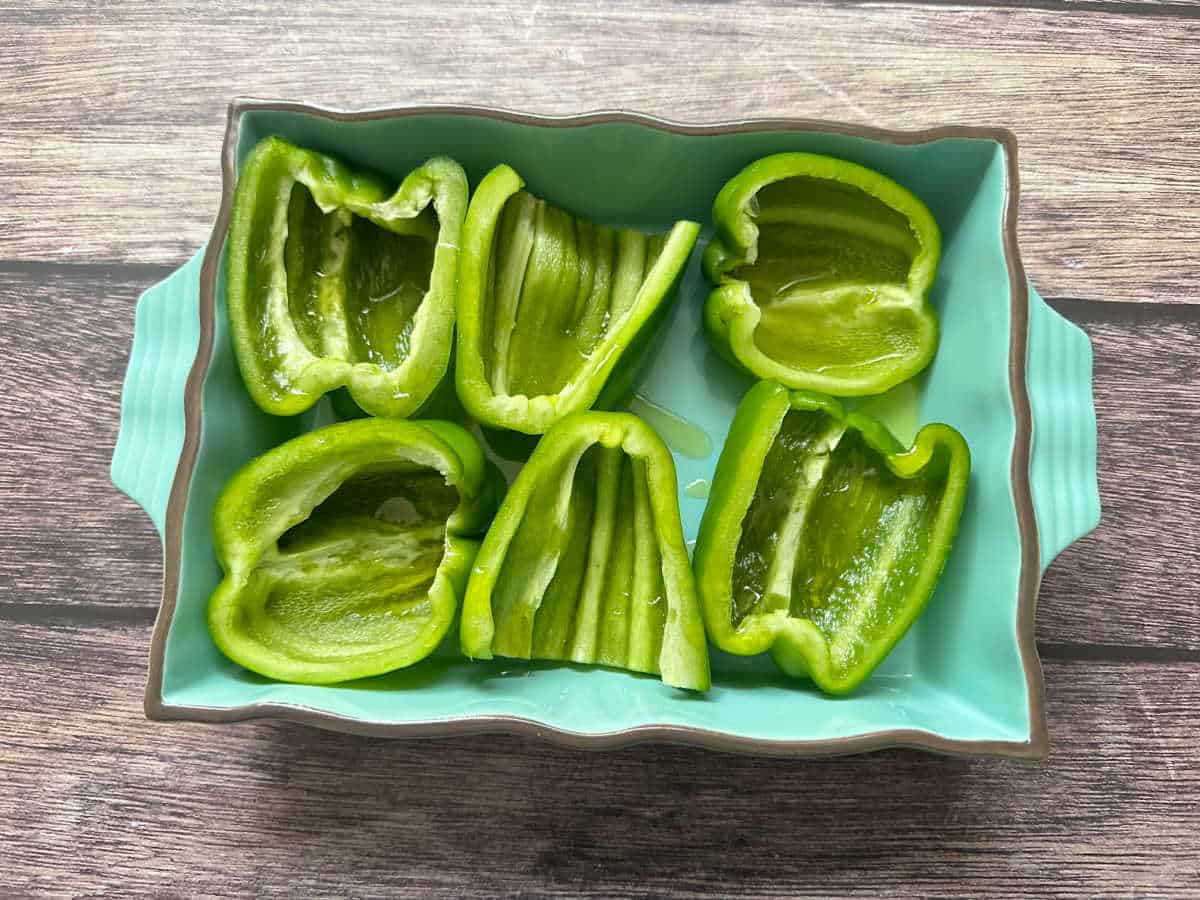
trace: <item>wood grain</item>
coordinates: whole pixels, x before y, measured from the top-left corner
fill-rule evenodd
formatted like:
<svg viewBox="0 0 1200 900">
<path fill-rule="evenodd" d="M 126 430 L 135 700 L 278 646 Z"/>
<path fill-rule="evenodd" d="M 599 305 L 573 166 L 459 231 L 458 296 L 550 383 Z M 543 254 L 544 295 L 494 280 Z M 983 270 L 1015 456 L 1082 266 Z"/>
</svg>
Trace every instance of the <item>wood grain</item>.
<svg viewBox="0 0 1200 900">
<path fill-rule="evenodd" d="M 1193 895 L 1200 890 L 1199 756 L 1193 726 L 1200 713 L 1200 666 L 1112 666 L 1058 662 L 1046 666 L 1053 751 L 1046 765 L 948 759 L 899 750 L 839 761 L 770 761 L 661 746 L 585 755 L 521 739 L 493 737 L 433 742 L 379 742 L 274 723 L 233 727 L 165 726 L 142 721 L 138 707 L 147 630 L 63 630 L 48 642 L 46 630 L 16 626 L 0 632 L 1 686 L 15 709 L 36 710 L 10 720 L 0 750 L 0 842 L 9 890 L 54 897 L 115 889 L 178 896 L 489 896 L 700 897 L 736 893 L 745 897 L 850 896 L 1011 896 L 1017 886 L 1034 896 Z"/>
<path fill-rule="evenodd" d="M 0 271 L 0 422 L 0 545 L 0 603 L 50 606 L 107 604 L 119 607 L 156 605 L 161 575 L 161 547 L 148 518 L 109 484 L 108 467 L 118 427 L 121 383 L 132 340 L 134 301 L 151 279 L 134 275 L 115 277 L 96 270 L 72 273 L 43 268 L 35 271 Z"/>
<path fill-rule="evenodd" d="M 426 0 L 401 4 L 362 1 L 333 15 L 325 8 L 273 3 L 182 5 L 166 16 L 157 2 L 109 6 L 40 4 L 0 12 L 0 84 L 7 85 L 0 157 L 20 164 L 0 166 L 0 258 L 178 263 L 204 241 L 218 201 L 218 157 L 225 104 L 236 95 L 283 97 L 352 108 L 395 103 L 475 102 L 552 114 L 621 106 L 691 122 L 757 116 L 813 116 L 907 128 L 956 122 L 1007 125 L 1019 133 L 1023 179 L 1022 245 L 1031 274 L 1045 294 L 1106 300 L 1197 302 L 1200 264 L 1194 251 L 1200 230 L 1200 19 L 1184 14 L 1151 19 L 1089 11 L 1021 10 L 977 6 L 953 11 L 918 5 L 627 3 L 605 5 L 507 0 L 482 9 Z"/>
<path fill-rule="evenodd" d="M 1039 596 L 1038 633 L 1041 641 L 1151 646 L 1200 652 L 1200 548 L 1194 523 L 1200 518 L 1200 487 L 1189 471 L 1200 457 L 1200 412 L 1193 388 L 1200 373 L 1200 313 L 1188 307 L 1059 302 L 1056 307 L 1083 326 L 1093 341 L 1102 522 L 1093 534 L 1069 548 L 1048 571 Z"/>
<path fill-rule="evenodd" d="M 1197 460 L 1200 418 L 1194 391 L 1200 360 L 1200 4 L 1119 0 L 969 0 L 942 2 L 569 3 L 504 0 L 482 9 L 453 2 L 358 0 L 332 8 L 278 2 L 0 4 L 0 602 L 0 691 L 6 711 L 0 746 L 0 868 L 5 896 L 413 896 L 417 897 L 1200 896 L 1200 636 Z M 386 743 L 271 723 L 226 728 L 149 724 L 140 711 L 150 624 L 158 599 L 162 552 L 149 520 L 107 481 L 136 296 L 202 243 L 217 205 L 224 106 L 235 95 L 295 98 L 350 108 L 396 103 L 475 102 L 553 113 L 622 106 L 689 122 L 787 114 L 912 127 L 958 122 L 1010 125 L 1022 142 L 1022 249 L 1032 278 L 1057 307 L 1088 330 L 1095 347 L 1103 525 L 1050 566 L 1041 592 L 1037 631 L 1045 665 L 1052 752 L 1044 766 L 948 759 L 901 751 L 823 762 L 757 760 L 661 746 L 591 756 L 514 738 Z"/>
</svg>

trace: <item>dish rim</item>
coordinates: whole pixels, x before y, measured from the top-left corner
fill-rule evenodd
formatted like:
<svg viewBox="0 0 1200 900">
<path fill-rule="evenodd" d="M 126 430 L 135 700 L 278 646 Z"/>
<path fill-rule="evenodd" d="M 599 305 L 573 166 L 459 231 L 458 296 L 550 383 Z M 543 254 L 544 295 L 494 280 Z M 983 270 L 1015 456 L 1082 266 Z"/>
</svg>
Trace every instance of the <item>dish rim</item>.
<svg viewBox="0 0 1200 900">
<path fill-rule="evenodd" d="M 1035 639 L 1035 610 L 1041 575 L 1039 539 L 1030 478 L 1033 421 L 1026 379 L 1026 356 L 1029 322 L 1029 288 L 1017 241 L 1019 186 L 1016 135 L 1004 127 L 951 125 L 917 130 L 896 130 L 816 119 L 787 117 L 742 119 L 716 123 L 690 124 L 621 109 L 548 116 L 491 107 L 459 104 L 385 107 L 346 111 L 293 101 L 238 98 L 229 103 L 222 149 L 222 199 L 200 267 L 199 343 L 184 386 L 184 439 L 168 499 L 163 532 L 164 568 L 162 599 L 154 625 L 145 695 L 145 713 L 150 720 L 221 723 L 270 718 L 346 733 L 395 738 L 457 737 L 489 733 L 538 738 L 577 750 L 608 750 L 647 742 L 679 744 L 757 756 L 806 757 L 835 756 L 895 748 L 910 748 L 957 756 L 1044 760 L 1048 747 L 1043 673 Z M 671 133 L 696 136 L 763 131 L 799 131 L 838 134 L 902 146 L 959 138 L 993 141 L 1004 150 L 1006 173 L 1002 241 L 1010 286 L 1010 341 L 1008 371 L 1015 425 L 1010 477 L 1021 549 L 1016 634 L 1028 695 L 1030 729 L 1028 740 L 960 740 L 917 729 L 888 729 L 842 738 L 783 740 L 757 738 L 683 725 L 653 724 L 594 734 L 557 728 L 534 719 L 511 715 L 464 716 L 399 723 L 357 719 L 305 706 L 272 702 L 256 702 L 225 708 L 165 703 L 162 694 L 166 644 L 180 588 L 184 518 L 202 432 L 202 389 L 211 362 L 215 332 L 215 292 L 220 256 L 229 220 L 237 174 L 236 147 L 242 115 L 259 111 L 298 113 L 343 123 L 427 115 L 484 117 L 524 125 L 568 128 L 622 122 Z"/>
</svg>

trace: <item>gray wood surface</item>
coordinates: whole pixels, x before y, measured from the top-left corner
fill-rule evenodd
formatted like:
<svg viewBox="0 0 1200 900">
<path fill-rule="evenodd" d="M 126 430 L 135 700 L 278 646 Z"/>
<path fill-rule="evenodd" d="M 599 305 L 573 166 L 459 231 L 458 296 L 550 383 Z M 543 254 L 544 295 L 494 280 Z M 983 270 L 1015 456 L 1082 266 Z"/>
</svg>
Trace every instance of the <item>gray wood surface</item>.
<svg viewBox="0 0 1200 900">
<path fill-rule="evenodd" d="M 1020 133 L 1024 187 L 1021 240 L 1047 295 L 1106 299 L 1200 302 L 1192 266 L 1200 233 L 1200 77 L 1197 7 L 1151 8 L 1168 15 L 1131 15 L 1137 4 L 1098 4 L 1107 12 L 979 6 L 958 9 L 908 4 L 707 3 L 703 2 L 580 4 L 507 0 L 468 12 L 454 2 L 353 2 L 334 11 L 323 5 L 259 3 L 233 9 L 207 3 L 165 11 L 157 1 L 94 9 L 70 3 L 7 13 L 0 44 L 6 115 L 0 146 L 25 165 L 0 173 L 0 192 L 11 198 L 0 210 L 0 258 L 173 263 L 206 238 L 219 188 L 217 157 L 225 104 L 234 95 L 290 98 L 343 107 L 429 102 L 473 102 L 551 114 L 620 106 L 694 122 L 772 115 L 813 116 L 906 129 L 952 123 L 1007 125 Z"/>
<path fill-rule="evenodd" d="M 5 803 L 22 814 L 1 829 L 36 829 L 28 860 L 8 883 L 18 890 L 61 890 L 65 884 L 128 886 L 183 896 L 236 891 L 260 896 L 410 893 L 415 896 L 717 896 L 790 897 L 805 891 L 829 896 L 906 894 L 1079 896 L 1193 893 L 1200 875 L 1195 850 L 1195 801 L 1200 781 L 1191 746 L 1200 704 L 1200 665 L 1051 660 L 1046 664 L 1055 749 L 1044 765 L 950 759 L 899 750 L 824 762 L 760 760 L 659 745 L 594 756 L 507 737 L 383 743 L 270 722 L 228 727 L 146 725 L 139 710 L 146 631 L 140 627 L 65 626 L 48 635 L 44 628 L 14 624 L 5 636 L 9 696 L 18 708 L 41 707 L 44 713 L 17 717 L 0 752 L 6 775 Z"/>
<path fill-rule="evenodd" d="M 1119 0 L 796 4 L 502 2 L 476 10 L 455 3 L 353 1 L 347 5 L 95 3 L 0 5 L 0 685 L 6 724 L 0 747 L 0 895 L 711 896 L 894 895 L 1200 896 L 1200 603 L 1198 593 L 1200 290 L 1200 5 Z M 386 743 L 270 723 L 225 728 L 151 725 L 141 717 L 145 655 L 161 577 L 161 550 L 149 521 L 107 481 L 136 295 L 197 249 L 218 205 L 218 156 L 226 102 L 235 95 L 297 98 L 342 107 L 424 102 L 477 102 L 552 114 L 621 106 L 692 122 L 786 114 L 910 128 L 957 122 L 1009 125 L 1022 144 L 1022 253 L 1037 287 L 1094 339 L 1104 524 L 1052 564 L 1039 599 L 1038 638 L 1046 669 L 1052 752 L 1045 765 L 949 760 L 900 750 L 837 761 L 762 761 L 661 746 L 590 756 L 512 738 Z"/>
</svg>

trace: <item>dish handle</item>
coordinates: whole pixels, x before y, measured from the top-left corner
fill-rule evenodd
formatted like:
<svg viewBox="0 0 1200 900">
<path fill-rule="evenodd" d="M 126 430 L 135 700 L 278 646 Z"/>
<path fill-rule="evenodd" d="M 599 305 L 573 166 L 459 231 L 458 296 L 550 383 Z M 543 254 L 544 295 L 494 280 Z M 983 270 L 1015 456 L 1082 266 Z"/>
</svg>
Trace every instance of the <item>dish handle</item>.
<svg viewBox="0 0 1200 900">
<path fill-rule="evenodd" d="M 119 430 L 109 473 L 115 486 L 144 508 L 162 538 L 167 504 L 184 440 L 184 387 L 199 345 L 199 279 L 203 248 L 191 260 L 142 294 L 137 303 L 133 344 L 123 386 Z"/>
<path fill-rule="evenodd" d="M 1051 308 L 1030 284 L 1029 322 L 1027 356 L 1027 383 L 1032 412 L 1033 438 L 1030 466 L 1031 491 L 1038 528 L 1042 572 L 1068 546 L 1098 526 L 1101 514 L 1097 475 L 1097 429 L 1092 387 L 1092 346 L 1086 333 Z"/>
</svg>

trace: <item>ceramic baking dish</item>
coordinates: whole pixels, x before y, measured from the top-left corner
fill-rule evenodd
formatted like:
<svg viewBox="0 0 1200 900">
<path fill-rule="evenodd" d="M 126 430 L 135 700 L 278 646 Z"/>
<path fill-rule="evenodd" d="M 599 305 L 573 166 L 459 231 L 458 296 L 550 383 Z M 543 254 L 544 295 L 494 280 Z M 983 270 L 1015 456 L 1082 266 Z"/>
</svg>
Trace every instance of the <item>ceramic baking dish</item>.
<svg viewBox="0 0 1200 900">
<path fill-rule="evenodd" d="M 221 722 L 271 716 L 340 730 L 397 737 L 516 731 L 583 748 L 608 748 L 651 739 L 766 755 L 840 754 L 901 745 L 957 754 L 1041 757 L 1047 746 L 1042 674 L 1033 636 L 1039 577 L 1054 556 L 1099 522 L 1090 344 L 1084 333 L 1051 310 L 1027 283 L 1016 243 L 1018 192 L 1016 140 L 1004 129 L 952 127 L 910 133 L 787 118 L 688 126 L 621 111 L 552 118 L 470 107 L 403 108 L 345 113 L 285 102 L 237 101 L 230 108 L 223 154 L 224 188 L 211 240 L 194 258 L 140 299 L 112 472 L 116 485 L 145 508 L 162 537 L 165 554 L 164 592 L 152 642 L 146 708 L 151 719 Z M 924 421 L 947 421 L 967 436 L 974 469 L 959 537 L 929 608 L 862 690 L 836 700 L 780 675 L 766 658 L 734 658 L 713 650 L 713 688 L 706 697 L 673 690 L 654 678 L 568 665 L 466 662 L 450 639 L 434 656 L 407 670 L 346 685 L 319 687 L 275 683 L 245 671 L 221 656 L 205 628 L 205 604 L 220 575 L 209 534 L 214 499 L 227 478 L 250 458 L 321 421 L 322 410 L 291 419 L 269 417 L 252 403 L 240 381 L 226 320 L 222 266 L 223 244 L 239 163 L 260 138 L 273 134 L 396 177 L 433 155 L 446 154 L 462 163 L 473 185 L 493 164 L 508 162 L 526 177 L 531 192 L 596 221 L 660 230 L 681 217 L 710 225 L 710 206 L 720 186 L 750 161 L 773 152 L 800 150 L 839 156 L 878 170 L 915 192 L 933 212 L 943 232 L 943 257 L 931 298 L 942 324 L 937 359 L 919 378 L 873 404 L 904 440 Z M 639 408 L 667 431 L 688 431 L 673 440 L 685 537 L 693 541 L 705 505 L 700 486 L 711 477 L 735 404 L 750 383 L 712 353 L 702 333 L 701 309 L 708 290 L 694 253 L 659 350 L 637 387 Z"/>
</svg>

